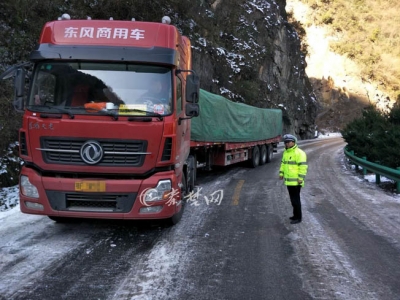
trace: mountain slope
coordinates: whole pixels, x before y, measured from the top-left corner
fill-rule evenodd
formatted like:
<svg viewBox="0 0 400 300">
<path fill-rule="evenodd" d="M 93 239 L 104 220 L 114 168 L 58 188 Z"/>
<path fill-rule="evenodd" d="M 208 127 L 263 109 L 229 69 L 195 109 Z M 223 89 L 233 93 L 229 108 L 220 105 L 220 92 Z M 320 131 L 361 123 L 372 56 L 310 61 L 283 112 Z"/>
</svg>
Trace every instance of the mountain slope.
<svg viewBox="0 0 400 300">
<path fill-rule="evenodd" d="M 315 11 L 310 7 L 308 2 L 305 3 L 300 0 L 287 0 L 286 11 L 292 16 L 293 20 L 300 23 L 305 32 L 302 41 L 306 46 L 308 53 L 306 59 L 307 63 L 306 72 L 312 84 L 320 104 L 321 104 L 316 121 L 319 130 L 326 130 L 335 131 L 340 129 L 353 119 L 360 116 L 363 108 L 370 104 L 375 104 L 382 109 L 386 109 L 394 103 L 390 99 L 390 95 L 383 90 L 379 82 L 375 82 L 371 80 L 366 81 L 360 65 L 346 56 L 338 54 L 332 51 L 331 44 L 336 42 L 341 38 L 341 34 L 335 34 L 329 26 L 320 24 L 316 26 L 317 21 Z"/>
</svg>

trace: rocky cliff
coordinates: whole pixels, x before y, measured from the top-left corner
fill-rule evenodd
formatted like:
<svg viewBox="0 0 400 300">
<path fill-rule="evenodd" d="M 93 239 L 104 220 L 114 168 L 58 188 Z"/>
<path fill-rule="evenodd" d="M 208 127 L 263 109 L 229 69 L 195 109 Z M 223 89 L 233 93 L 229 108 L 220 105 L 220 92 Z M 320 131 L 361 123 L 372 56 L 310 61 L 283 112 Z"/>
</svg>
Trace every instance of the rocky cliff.
<svg viewBox="0 0 400 300">
<path fill-rule="evenodd" d="M 214 1 L 200 1 L 197 12 L 188 18 L 182 18 L 178 14 L 173 22 L 191 39 L 193 50 L 193 68 L 200 74 L 202 88 L 215 93 L 220 94 L 233 101 L 241 102 L 263 108 L 281 108 L 283 112 L 284 124 L 284 133 L 289 132 L 296 135 L 302 139 L 314 137 L 315 121 L 317 113 L 317 101 L 305 72 L 306 63 L 304 55 L 300 50 L 300 39 L 293 27 L 288 23 L 285 8 L 286 0 L 216 0 Z"/>
</svg>

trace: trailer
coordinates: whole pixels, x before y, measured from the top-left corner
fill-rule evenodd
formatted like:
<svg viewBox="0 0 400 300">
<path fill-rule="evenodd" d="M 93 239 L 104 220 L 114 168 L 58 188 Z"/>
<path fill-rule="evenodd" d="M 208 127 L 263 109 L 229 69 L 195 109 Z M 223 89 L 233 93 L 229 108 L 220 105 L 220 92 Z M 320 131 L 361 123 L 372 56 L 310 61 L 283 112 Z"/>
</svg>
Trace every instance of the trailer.
<svg viewBox="0 0 400 300">
<path fill-rule="evenodd" d="M 268 109 L 258 108 L 241 103 L 236 103 L 229 100 L 220 95 L 214 94 L 201 89 L 199 99 L 200 110 L 201 114 L 197 118 L 192 120 L 191 129 L 191 154 L 196 156 L 197 166 L 210 170 L 215 166 L 225 166 L 245 161 L 249 161 L 249 165 L 254 168 L 271 161 L 278 144 L 281 140 L 282 126 L 282 111 L 279 109 Z"/>
</svg>

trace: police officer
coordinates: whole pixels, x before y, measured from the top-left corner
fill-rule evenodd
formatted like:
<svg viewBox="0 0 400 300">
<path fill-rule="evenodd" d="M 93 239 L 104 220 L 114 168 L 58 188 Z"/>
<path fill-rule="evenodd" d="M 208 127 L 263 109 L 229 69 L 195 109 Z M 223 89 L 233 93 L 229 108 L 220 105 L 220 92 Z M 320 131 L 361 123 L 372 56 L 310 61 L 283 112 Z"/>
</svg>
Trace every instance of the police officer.
<svg viewBox="0 0 400 300">
<path fill-rule="evenodd" d="M 304 180 L 307 173 L 308 166 L 306 153 L 298 147 L 297 143 L 297 139 L 294 135 L 286 134 L 283 138 L 285 147 L 279 172 L 279 178 L 284 181 L 284 183 L 287 187 L 293 209 L 293 215 L 290 219 L 292 224 L 296 224 L 302 222 L 302 215 L 300 195 L 301 187 L 304 186 Z"/>
</svg>

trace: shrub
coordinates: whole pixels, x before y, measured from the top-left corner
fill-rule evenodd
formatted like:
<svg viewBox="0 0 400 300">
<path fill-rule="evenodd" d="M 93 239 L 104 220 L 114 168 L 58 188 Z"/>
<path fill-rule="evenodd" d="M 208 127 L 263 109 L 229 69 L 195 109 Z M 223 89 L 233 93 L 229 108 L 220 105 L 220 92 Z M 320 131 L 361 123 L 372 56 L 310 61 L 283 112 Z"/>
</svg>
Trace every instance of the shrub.
<svg viewBox="0 0 400 300">
<path fill-rule="evenodd" d="M 396 105 L 388 114 L 383 113 L 372 106 L 369 107 L 364 110 L 361 118 L 356 119 L 349 123 L 341 132 L 343 137 L 348 144 L 348 150 L 353 150 L 355 155 L 358 157 L 366 157 L 368 161 L 375 162 L 391 168 L 395 168 L 400 167 L 400 157 L 398 154 L 398 150 L 400 147 L 400 105 Z"/>
</svg>

